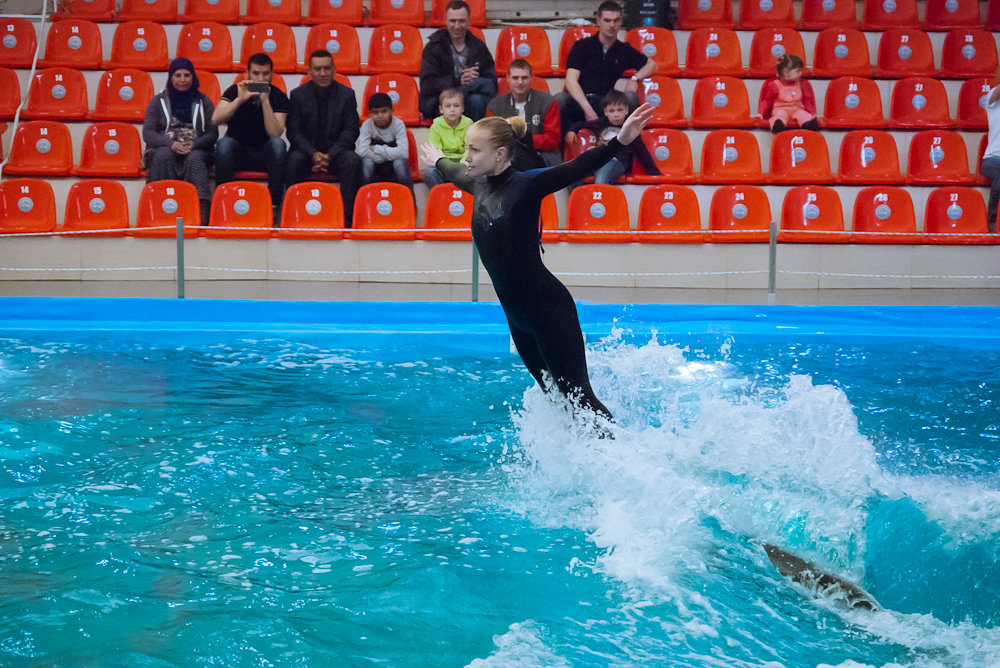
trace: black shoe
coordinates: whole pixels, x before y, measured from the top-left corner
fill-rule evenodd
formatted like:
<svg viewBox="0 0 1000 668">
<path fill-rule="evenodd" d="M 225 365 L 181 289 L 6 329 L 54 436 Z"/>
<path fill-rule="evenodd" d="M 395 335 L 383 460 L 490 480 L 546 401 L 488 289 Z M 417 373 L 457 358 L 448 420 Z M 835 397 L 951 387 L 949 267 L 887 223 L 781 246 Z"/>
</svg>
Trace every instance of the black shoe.
<svg viewBox="0 0 1000 668">
<path fill-rule="evenodd" d="M 784 122 L 780 120 L 776 120 L 772 126 L 771 130 L 773 134 L 777 134 L 787 129 L 787 128 Z"/>
<path fill-rule="evenodd" d="M 814 118 L 801 125 L 802 129 L 813 131 L 820 131 L 818 119 Z"/>
</svg>

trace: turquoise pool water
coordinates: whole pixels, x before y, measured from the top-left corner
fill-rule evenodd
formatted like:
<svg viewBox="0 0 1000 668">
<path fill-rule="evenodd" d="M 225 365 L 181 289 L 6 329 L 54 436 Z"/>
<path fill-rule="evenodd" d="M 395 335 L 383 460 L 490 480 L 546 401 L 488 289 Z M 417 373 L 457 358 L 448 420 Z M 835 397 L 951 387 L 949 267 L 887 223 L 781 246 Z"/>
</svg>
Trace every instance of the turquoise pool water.
<svg viewBox="0 0 1000 668">
<path fill-rule="evenodd" d="M 564 409 L 543 396 L 505 346 L 502 320 L 492 306 L 434 312 L 430 307 L 345 305 L 337 323 L 293 317 L 295 306 L 239 306 L 231 318 L 224 303 L 135 305 L 126 316 L 114 301 L 4 301 L 0 322 L 0 665 L 275 666 L 984 666 L 1000 664 L 1000 421 L 1000 345 L 993 339 L 997 315 L 988 309 L 871 312 L 852 320 L 836 310 L 696 309 L 671 314 L 628 307 L 583 308 L 595 389 L 620 421 L 615 440 L 590 438 L 568 422 Z M 763 542 L 776 543 L 868 589 L 886 609 L 876 613 L 848 610 L 779 576 L 764 555 Z"/>
</svg>

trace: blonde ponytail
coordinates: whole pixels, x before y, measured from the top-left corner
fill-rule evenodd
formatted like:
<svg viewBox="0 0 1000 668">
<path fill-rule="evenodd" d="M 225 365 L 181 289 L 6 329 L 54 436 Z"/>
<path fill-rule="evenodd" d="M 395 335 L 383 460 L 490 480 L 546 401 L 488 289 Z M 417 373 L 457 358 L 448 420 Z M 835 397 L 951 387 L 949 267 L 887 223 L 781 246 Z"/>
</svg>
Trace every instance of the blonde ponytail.
<svg viewBox="0 0 1000 668">
<path fill-rule="evenodd" d="M 519 116 L 512 116 L 507 120 L 516 139 L 520 139 L 526 134 L 527 128 L 525 120 Z"/>
<path fill-rule="evenodd" d="M 517 115 L 507 119 L 495 116 L 488 116 L 474 123 L 472 127 L 477 129 L 477 133 L 483 132 L 494 147 L 507 147 L 508 155 L 512 155 L 517 141 L 526 134 L 527 129 L 526 122 Z"/>
</svg>

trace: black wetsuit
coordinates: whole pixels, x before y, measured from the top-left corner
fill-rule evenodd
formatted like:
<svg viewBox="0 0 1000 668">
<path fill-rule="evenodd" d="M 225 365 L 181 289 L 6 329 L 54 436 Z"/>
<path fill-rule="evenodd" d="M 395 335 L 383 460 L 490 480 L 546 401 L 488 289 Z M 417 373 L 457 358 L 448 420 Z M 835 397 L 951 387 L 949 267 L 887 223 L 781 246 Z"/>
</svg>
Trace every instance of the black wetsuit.
<svg viewBox="0 0 1000 668">
<path fill-rule="evenodd" d="M 589 381 L 583 337 L 574 301 L 568 290 L 543 264 L 540 251 L 539 216 L 542 198 L 595 172 L 624 147 L 615 139 L 603 146 L 587 151 L 571 162 L 549 168 L 517 172 L 512 167 L 497 175 L 475 180 L 465 175 L 465 166 L 445 159 L 438 160 L 437 167 L 458 187 L 474 195 L 472 230 L 474 240 L 506 315 L 516 349 L 532 376 L 544 390 L 543 372 L 548 372 L 562 393 L 579 401 L 582 406 L 611 419 L 610 411 L 595 397 Z"/>
</svg>

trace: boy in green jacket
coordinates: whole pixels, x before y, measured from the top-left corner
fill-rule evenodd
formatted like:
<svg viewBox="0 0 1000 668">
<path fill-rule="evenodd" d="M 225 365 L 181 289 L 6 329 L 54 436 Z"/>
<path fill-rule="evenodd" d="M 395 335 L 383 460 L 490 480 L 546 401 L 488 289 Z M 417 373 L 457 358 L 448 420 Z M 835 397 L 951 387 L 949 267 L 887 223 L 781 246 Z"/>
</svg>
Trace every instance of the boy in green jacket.
<svg viewBox="0 0 1000 668">
<path fill-rule="evenodd" d="M 462 92 L 456 89 L 450 89 L 442 92 L 439 97 L 439 108 L 441 115 L 434 119 L 430 128 L 428 138 L 429 143 L 442 151 L 447 159 L 457 162 L 464 157 L 466 132 L 473 122 L 470 118 L 464 116 L 463 96 Z M 427 167 L 423 173 L 424 182 L 429 189 L 446 181 L 445 175 L 435 167 Z"/>
</svg>

